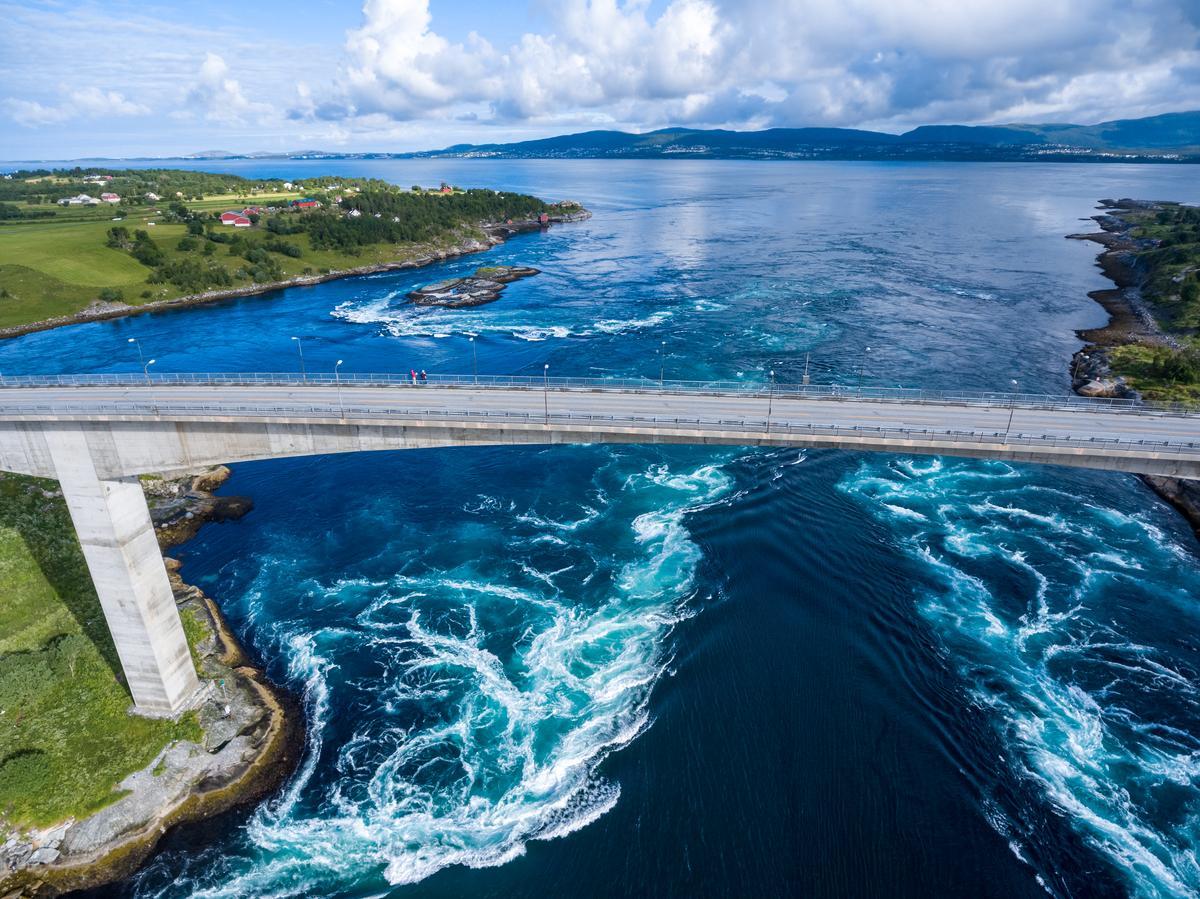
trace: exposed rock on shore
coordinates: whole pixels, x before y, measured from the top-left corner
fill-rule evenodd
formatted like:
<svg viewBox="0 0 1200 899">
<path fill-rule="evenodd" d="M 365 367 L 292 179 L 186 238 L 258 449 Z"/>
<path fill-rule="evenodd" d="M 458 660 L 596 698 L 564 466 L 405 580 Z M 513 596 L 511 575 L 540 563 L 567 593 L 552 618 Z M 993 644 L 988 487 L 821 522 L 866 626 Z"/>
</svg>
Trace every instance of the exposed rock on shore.
<svg viewBox="0 0 1200 899">
<path fill-rule="evenodd" d="M 182 616 L 207 634 L 194 648 L 194 658 L 205 687 L 192 710 L 203 730 L 199 742 L 181 741 L 167 746 L 149 766 L 126 777 L 118 787 L 125 795 L 85 819 L 64 821 L 44 830 L 11 836 L 0 848 L 0 891 L 6 899 L 19 896 L 42 897 L 108 883 L 130 875 L 152 852 L 167 829 L 196 822 L 262 798 L 277 787 L 293 769 L 298 753 L 301 712 L 294 701 L 271 685 L 249 659 L 227 627 L 216 604 L 199 589 L 180 580 L 178 561 L 166 558 L 167 571 Z M 251 508 L 248 499 L 237 497 L 216 497 L 212 493 L 231 475 L 223 466 L 175 479 L 145 478 L 143 482 L 161 546 L 165 549 L 191 538 L 204 522 L 239 517 Z"/>
<path fill-rule="evenodd" d="M 494 266 L 478 268 L 473 276 L 446 280 L 423 286 L 406 295 L 414 304 L 426 306 L 437 306 L 449 308 L 460 308 L 482 305 L 497 300 L 508 283 L 541 273 L 536 268 L 516 266 Z"/>
</svg>

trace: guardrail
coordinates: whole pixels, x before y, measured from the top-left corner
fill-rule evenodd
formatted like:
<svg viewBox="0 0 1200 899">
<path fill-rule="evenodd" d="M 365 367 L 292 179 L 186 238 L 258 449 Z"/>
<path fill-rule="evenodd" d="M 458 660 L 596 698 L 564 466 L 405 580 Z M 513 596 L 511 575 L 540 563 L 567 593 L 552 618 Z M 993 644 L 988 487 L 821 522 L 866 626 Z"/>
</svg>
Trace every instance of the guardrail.
<svg viewBox="0 0 1200 899">
<path fill-rule="evenodd" d="M 662 393 L 699 395 L 772 396 L 784 399 L 789 398 L 996 406 L 1041 409 L 1093 410 L 1195 416 L 1200 417 L 1200 408 L 1178 404 L 1155 404 L 1133 399 L 1084 397 L 1073 394 L 1005 393 L 999 392 L 811 384 L 805 385 L 723 380 L 658 380 L 642 378 L 607 378 L 445 374 L 429 375 L 427 381 L 413 381 L 412 376 L 394 373 L 307 373 L 217 373 L 198 373 L 55 375 L 0 377 L 0 388 L 77 387 L 117 386 L 129 388 L 184 386 L 283 386 L 295 388 L 318 386 L 418 388 L 432 386 L 449 388 Z"/>
<path fill-rule="evenodd" d="M 7 414 L 36 416 L 67 415 L 142 416 L 153 419 L 164 416 L 211 418 L 243 415 L 257 417 L 283 416 L 330 419 L 421 419 L 451 423 L 504 422 L 546 426 L 582 424 L 650 428 L 676 427 L 682 429 L 728 432 L 738 430 L 757 437 L 779 435 L 849 437 L 913 441 L 1011 445 L 1091 449 L 1099 453 L 1116 451 L 1144 457 L 1154 454 L 1194 455 L 1200 463 L 1200 442 L 1178 442 L 1018 433 L 825 425 L 791 422 L 764 418 L 718 419 L 657 416 L 603 415 L 573 412 L 527 413 L 496 411 L 403 408 L 348 405 L 341 409 L 325 405 L 286 404 L 118 403 L 25 403 L 4 407 Z"/>
</svg>

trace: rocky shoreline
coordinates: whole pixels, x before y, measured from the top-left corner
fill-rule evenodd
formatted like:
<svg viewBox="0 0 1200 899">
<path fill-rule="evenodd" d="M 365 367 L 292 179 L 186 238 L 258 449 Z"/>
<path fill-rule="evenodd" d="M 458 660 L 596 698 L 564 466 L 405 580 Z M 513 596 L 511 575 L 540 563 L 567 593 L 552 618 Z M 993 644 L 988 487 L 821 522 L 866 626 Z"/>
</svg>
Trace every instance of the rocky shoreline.
<svg viewBox="0 0 1200 899">
<path fill-rule="evenodd" d="M 204 626 L 208 635 L 197 644 L 194 656 L 205 687 L 194 708 L 204 732 L 200 742 L 181 741 L 167 746 L 147 767 L 126 777 L 119 786 L 125 795 L 89 817 L 9 838 L 0 849 L 0 894 L 5 898 L 54 896 L 74 890 L 99 886 L 127 877 L 149 858 L 167 829 L 196 823 L 261 799 L 274 790 L 293 772 L 302 742 L 302 712 L 296 700 L 267 681 L 263 672 L 250 660 L 226 624 L 216 604 L 199 589 L 181 581 L 178 560 L 165 559 L 180 614 Z M 214 492 L 230 476 L 230 469 L 221 466 L 178 479 L 142 478 L 161 547 L 166 550 L 189 539 L 206 523 L 241 517 L 252 508 L 248 498 L 215 496 Z"/>
<path fill-rule="evenodd" d="M 1067 235 L 1069 239 L 1094 241 L 1103 247 L 1097 258 L 1097 264 L 1105 275 L 1114 282 L 1115 288 L 1089 292 L 1089 297 L 1098 302 L 1110 316 L 1109 322 L 1101 328 L 1077 331 L 1078 336 L 1088 344 L 1073 355 L 1071 364 L 1072 386 L 1076 393 L 1087 396 L 1138 397 L 1138 393 L 1113 371 L 1107 354 L 1111 348 L 1132 344 L 1178 348 L 1178 341 L 1162 329 L 1142 295 L 1142 288 L 1148 274 L 1139 265 L 1135 253 L 1149 245 L 1132 236 L 1132 224 L 1123 215 L 1133 211 L 1154 210 L 1162 204 L 1128 199 L 1104 199 L 1097 204 L 1104 211 L 1092 217 L 1102 231 Z M 1140 475 L 1141 480 L 1159 496 L 1179 511 L 1200 539 L 1200 482 L 1174 477 Z"/>
<path fill-rule="evenodd" d="M 309 286 L 338 279 L 389 271 L 417 268 L 465 255 L 489 250 L 515 235 L 542 230 L 550 225 L 587 220 L 592 215 L 588 210 L 581 208 L 575 212 L 550 214 L 546 223 L 536 219 L 480 224 L 479 229 L 483 236 L 461 235 L 448 246 L 417 246 L 412 248 L 414 255 L 408 258 L 296 277 L 279 281 L 218 290 L 131 306 L 120 302 L 96 302 L 76 313 L 21 325 L 0 328 L 0 339 L 9 338 L 70 325 L 192 307 L 226 300 L 259 295 L 290 287 Z"/>
</svg>

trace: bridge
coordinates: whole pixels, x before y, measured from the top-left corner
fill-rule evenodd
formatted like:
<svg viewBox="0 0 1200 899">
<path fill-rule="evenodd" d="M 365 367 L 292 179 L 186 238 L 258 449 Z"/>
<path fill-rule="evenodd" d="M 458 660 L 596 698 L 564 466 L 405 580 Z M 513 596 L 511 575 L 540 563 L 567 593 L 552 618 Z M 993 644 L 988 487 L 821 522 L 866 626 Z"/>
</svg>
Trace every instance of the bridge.
<svg viewBox="0 0 1200 899">
<path fill-rule="evenodd" d="M 534 377 L 436 376 L 421 384 L 395 374 L 313 375 L 224 374 L 55 376 L 0 379 L 0 469 L 59 480 L 138 712 L 171 716 L 188 707 L 200 686 L 192 664 L 138 475 L 177 472 L 212 464 L 291 456 L 468 445 L 636 443 L 808 447 L 958 456 L 1200 478 L 1200 414 L 1181 408 L 1155 407 L 1128 400 L 1094 400 L 1081 397 L 715 381 L 701 382 Z"/>
</svg>

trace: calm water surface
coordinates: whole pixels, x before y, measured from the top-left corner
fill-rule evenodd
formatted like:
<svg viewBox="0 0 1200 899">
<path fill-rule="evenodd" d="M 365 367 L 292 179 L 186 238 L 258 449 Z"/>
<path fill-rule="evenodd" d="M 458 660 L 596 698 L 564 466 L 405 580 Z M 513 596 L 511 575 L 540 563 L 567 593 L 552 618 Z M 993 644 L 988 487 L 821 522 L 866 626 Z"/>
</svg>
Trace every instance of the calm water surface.
<svg viewBox="0 0 1200 899">
<path fill-rule="evenodd" d="M 835 452 L 591 446 L 454 449 L 239 464 L 228 490 L 253 496 L 257 508 L 242 521 L 209 527 L 185 548 L 184 576 L 212 594 L 273 677 L 303 696 L 310 734 L 301 769 L 278 797 L 262 807 L 175 835 L 149 868 L 113 892 L 123 896 L 998 896 L 1174 896 L 1200 893 L 1200 666 L 1197 545 L 1187 526 L 1129 476 L 1002 464 Z M 1093 266 L 1096 246 L 1064 240 L 1106 195 L 1200 200 L 1194 168 L 1111 166 L 419 161 L 203 163 L 247 174 L 342 173 L 512 189 L 583 201 L 596 217 L 429 270 L 345 280 L 202 309 L 73 327 L 0 344 L 4 373 L 135 371 L 127 337 L 137 336 L 162 371 L 295 370 L 297 334 L 310 369 L 470 371 L 473 334 L 481 372 L 658 377 L 660 351 L 668 376 L 798 380 L 809 357 L 816 381 L 1002 389 L 1065 392 L 1075 330 L 1105 320 L 1086 292 L 1106 285 Z M 537 265 L 545 273 L 512 286 L 497 304 L 466 310 L 414 309 L 402 299 L 415 284 L 464 272 L 484 262 Z"/>
</svg>

